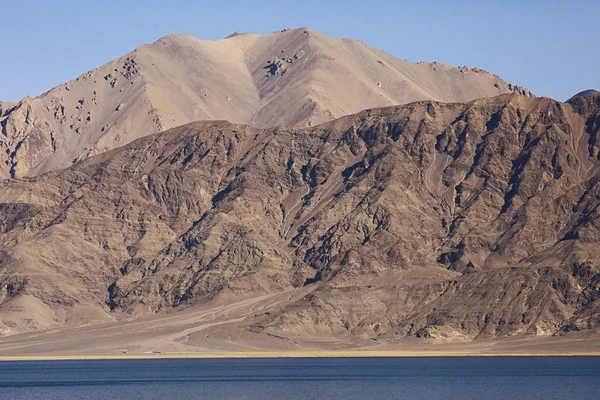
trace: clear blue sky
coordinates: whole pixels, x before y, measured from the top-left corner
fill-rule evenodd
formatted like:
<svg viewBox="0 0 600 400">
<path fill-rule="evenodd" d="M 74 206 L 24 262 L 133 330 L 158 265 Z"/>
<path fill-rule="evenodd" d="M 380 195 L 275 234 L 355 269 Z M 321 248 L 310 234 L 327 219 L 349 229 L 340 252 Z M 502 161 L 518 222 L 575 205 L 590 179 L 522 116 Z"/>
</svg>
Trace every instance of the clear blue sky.
<svg viewBox="0 0 600 400">
<path fill-rule="evenodd" d="M 168 0 L 40 1 L 26 0 L 0 0 L 0 100 L 15 101 L 27 95 L 35 96 L 86 71 L 97 67 L 139 46 L 171 33 L 183 33 L 204 39 L 219 39 L 235 31 L 265 33 L 286 28 L 307 26 L 334 37 L 351 37 L 410 61 L 437 61 L 458 65 L 476 66 L 497 74 L 507 81 L 527 87 L 537 95 L 564 100 L 579 91 L 590 88 L 600 89 L 600 0 L 496 0 L 465 1 L 321 0 L 208 0 L 200 1 Z"/>
</svg>

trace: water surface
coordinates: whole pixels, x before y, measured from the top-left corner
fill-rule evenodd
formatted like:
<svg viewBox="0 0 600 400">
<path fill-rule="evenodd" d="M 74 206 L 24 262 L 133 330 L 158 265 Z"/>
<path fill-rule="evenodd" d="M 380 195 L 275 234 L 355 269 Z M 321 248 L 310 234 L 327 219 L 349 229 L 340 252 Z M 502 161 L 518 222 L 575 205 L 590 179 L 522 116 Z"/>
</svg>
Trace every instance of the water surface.
<svg viewBox="0 0 600 400">
<path fill-rule="evenodd" d="M 409 358 L 337 358 L 281 359 L 186 359 L 0 362 L 0 399 L 61 399 L 132 399 L 282 400 L 311 399 L 326 400 L 385 399 L 459 399 L 496 400 L 503 399 L 544 400 L 559 399 L 600 400 L 600 357 L 435 357 Z"/>
</svg>

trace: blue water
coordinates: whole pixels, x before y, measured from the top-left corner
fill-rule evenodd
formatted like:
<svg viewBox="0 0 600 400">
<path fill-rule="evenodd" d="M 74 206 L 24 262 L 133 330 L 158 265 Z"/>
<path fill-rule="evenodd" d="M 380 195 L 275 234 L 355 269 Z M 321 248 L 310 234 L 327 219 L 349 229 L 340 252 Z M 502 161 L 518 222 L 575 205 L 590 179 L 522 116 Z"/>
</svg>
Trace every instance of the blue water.
<svg viewBox="0 0 600 400">
<path fill-rule="evenodd" d="M 275 400 L 316 399 L 320 400 L 387 399 L 461 399 L 494 400 L 499 399 L 548 400 L 555 399 L 600 400 L 600 357 L 430 357 L 426 358 L 270 359 L 232 359 L 212 360 L 192 359 L 18 362 L 0 362 L 0 399 L 61 399 L 164 399 Z"/>
</svg>

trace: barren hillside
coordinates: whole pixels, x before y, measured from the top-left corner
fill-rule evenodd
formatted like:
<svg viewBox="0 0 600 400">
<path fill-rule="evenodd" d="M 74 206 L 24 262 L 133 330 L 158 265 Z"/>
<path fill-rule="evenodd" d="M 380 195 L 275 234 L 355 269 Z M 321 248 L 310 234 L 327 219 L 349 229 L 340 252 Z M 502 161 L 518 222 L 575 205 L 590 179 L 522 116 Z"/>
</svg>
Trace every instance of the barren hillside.
<svg viewBox="0 0 600 400">
<path fill-rule="evenodd" d="M 264 35 L 240 34 L 216 41 L 206 41 L 183 35 L 172 35 L 146 45 L 35 98 L 26 98 L 16 104 L 0 103 L 0 177 L 32 176 L 71 165 L 75 161 L 121 146 L 146 135 L 198 120 L 225 120 L 260 127 L 283 125 L 311 126 L 369 108 L 402 104 L 418 100 L 460 102 L 512 92 L 525 92 L 480 69 L 463 67 L 459 68 L 437 63 L 408 63 L 354 40 L 331 38 L 312 30 L 301 28 Z"/>
<path fill-rule="evenodd" d="M 4 181 L 0 190 L 0 319 L 4 333 L 122 319 L 200 306 L 209 301 L 224 304 L 286 292 L 286 300 L 270 303 L 245 319 L 236 320 L 247 333 L 280 337 L 362 338 L 382 340 L 409 337 L 461 340 L 522 335 L 555 336 L 574 331 L 596 335 L 600 321 L 600 218 L 600 96 L 579 97 L 568 103 L 513 94 L 465 103 L 420 102 L 362 112 L 311 128 L 285 127 L 262 129 L 224 122 L 197 122 L 143 138 L 62 170 L 36 177 Z"/>
</svg>

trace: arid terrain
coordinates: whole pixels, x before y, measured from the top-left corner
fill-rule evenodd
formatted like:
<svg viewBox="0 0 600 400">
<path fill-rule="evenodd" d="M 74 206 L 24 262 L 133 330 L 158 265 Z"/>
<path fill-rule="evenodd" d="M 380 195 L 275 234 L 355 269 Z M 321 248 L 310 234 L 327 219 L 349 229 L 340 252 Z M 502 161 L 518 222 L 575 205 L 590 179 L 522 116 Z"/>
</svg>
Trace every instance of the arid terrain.
<svg viewBox="0 0 600 400">
<path fill-rule="evenodd" d="M 264 35 L 234 34 L 222 40 L 206 41 L 183 35 L 170 35 L 151 44 L 142 46 L 123 56 L 35 98 L 26 98 L 17 103 L 0 103 L 0 178 L 32 176 L 69 166 L 74 162 L 124 145 L 141 137 L 198 120 L 224 120 L 260 127 L 283 125 L 311 126 L 369 108 L 397 105 L 419 100 L 432 100 L 446 102 L 464 102 L 479 98 L 514 92 L 524 94 L 528 92 L 478 68 L 458 67 L 437 63 L 410 63 L 354 40 L 331 38 L 307 28 L 299 28 Z"/>
<path fill-rule="evenodd" d="M 462 103 L 426 101 L 359 112 L 318 126 L 261 128 L 221 121 L 196 122 L 151 135 L 44 175 L 9 179 L 0 183 L 0 326 L 5 337 L 0 340 L 1 355 L 156 352 L 346 349 L 422 348 L 432 343 L 493 352 L 498 341 L 505 352 L 553 348 L 562 351 L 597 351 L 600 320 L 600 218 L 600 96 L 592 94 L 561 103 L 550 99 L 509 94 Z"/>
<path fill-rule="evenodd" d="M 522 336 L 495 338 L 485 338 L 463 342 L 416 338 L 399 338 L 392 340 L 306 336 L 291 338 L 253 333 L 245 329 L 244 320 L 275 306 L 294 301 L 309 289 L 293 289 L 282 293 L 222 305 L 210 304 L 170 313 L 148 316 L 130 321 L 108 322 L 69 328 L 60 328 L 8 336 L 0 340 L 0 360 L 22 359 L 140 358 L 185 357 L 336 357 L 425 356 L 502 355 L 600 355 L 600 339 L 577 333 L 554 337 Z"/>
</svg>

